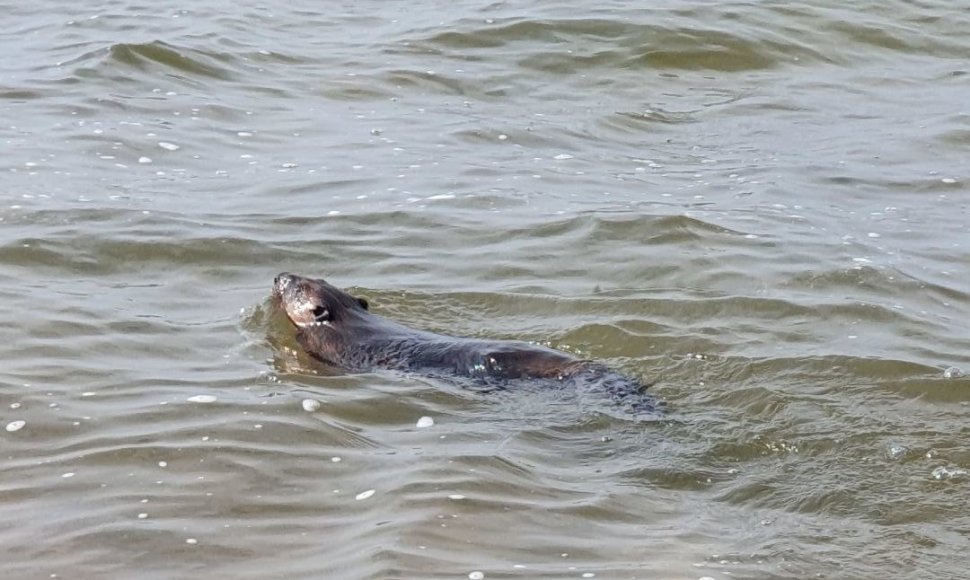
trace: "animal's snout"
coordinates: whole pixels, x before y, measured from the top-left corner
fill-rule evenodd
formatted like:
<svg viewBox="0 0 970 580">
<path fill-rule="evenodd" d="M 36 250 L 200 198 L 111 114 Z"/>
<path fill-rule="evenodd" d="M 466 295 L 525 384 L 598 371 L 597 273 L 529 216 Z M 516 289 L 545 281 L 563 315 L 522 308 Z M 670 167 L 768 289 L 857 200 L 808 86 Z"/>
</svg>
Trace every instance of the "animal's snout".
<svg viewBox="0 0 970 580">
<path fill-rule="evenodd" d="M 274 283 L 274 287 L 277 293 L 282 294 L 290 285 L 294 283 L 296 277 L 291 274 L 285 272 L 280 274 L 275 278 Z"/>
</svg>

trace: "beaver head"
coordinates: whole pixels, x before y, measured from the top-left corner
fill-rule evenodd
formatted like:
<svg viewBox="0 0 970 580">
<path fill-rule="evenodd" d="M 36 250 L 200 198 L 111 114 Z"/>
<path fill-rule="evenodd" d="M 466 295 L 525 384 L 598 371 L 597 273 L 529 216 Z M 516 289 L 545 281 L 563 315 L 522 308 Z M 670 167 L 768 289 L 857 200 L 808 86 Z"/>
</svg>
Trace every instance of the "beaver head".
<svg viewBox="0 0 970 580">
<path fill-rule="evenodd" d="M 274 281 L 274 295 L 279 299 L 289 319 L 299 328 L 330 326 L 345 317 L 349 311 L 369 310 L 366 299 L 355 297 L 333 286 L 321 279 L 311 279 L 287 273 L 280 273 Z"/>
<path fill-rule="evenodd" d="M 301 330 L 296 337 L 307 351 L 317 357 L 334 364 L 340 364 L 343 357 L 343 349 L 352 339 L 348 334 L 348 327 L 358 327 L 360 324 L 346 324 L 368 316 L 368 303 L 366 299 L 353 296 L 333 286 L 321 279 L 312 279 L 281 272 L 274 281 L 273 294 L 277 298 L 290 321 Z"/>
</svg>

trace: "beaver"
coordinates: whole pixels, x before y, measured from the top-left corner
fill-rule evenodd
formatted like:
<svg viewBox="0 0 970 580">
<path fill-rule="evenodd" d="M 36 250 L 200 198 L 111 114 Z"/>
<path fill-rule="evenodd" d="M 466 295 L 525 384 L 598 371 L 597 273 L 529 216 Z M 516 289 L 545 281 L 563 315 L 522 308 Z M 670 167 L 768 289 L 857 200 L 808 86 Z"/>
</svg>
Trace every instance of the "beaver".
<svg viewBox="0 0 970 580">
<path fill-rule="evenodd" d="M 616 372 L 605 365 L 550 348 L 521 341 L 460 338 L 414 329 L 370 312 L 368 301 L 337 288 L 322 279 L 313 279 L 282 272 L 275 278 L 273 292 L 290 321 L 298 328 L 296 340 L 308 354 L 324 363 L 352 372 L 364 372 L 379 368 L 467 377 L 494 387 L 518 379 L 544 379 L 560 383 L 572 380 L 589 381 L 601 386 L 606 394 L 617 402 L 629 402 L 637 412 L 658 411 L 660 404 L 642 393 L 648 386 Z"/>
</svg>

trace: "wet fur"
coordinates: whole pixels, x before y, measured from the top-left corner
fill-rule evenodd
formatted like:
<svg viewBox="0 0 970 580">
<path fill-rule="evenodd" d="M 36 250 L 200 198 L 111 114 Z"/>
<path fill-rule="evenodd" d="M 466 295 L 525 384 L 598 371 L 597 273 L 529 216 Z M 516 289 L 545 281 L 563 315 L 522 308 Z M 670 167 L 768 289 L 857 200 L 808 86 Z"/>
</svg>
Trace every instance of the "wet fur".
<svg viewBox="0 0 970 580">
<path fill-rule="evenodd" d="M 276 277 L 273 292 L 288 317 L 298 329 L 296 339 L 306 352 L 325 363 L 351 371 L 363 372 L 378 368 L 444 373 L 484 380 L 492 384 L 513 379 L 548 379 L 559 381 L 574 378 L 598 382 L 612 399 L 619 400 L 634 396 L 634 408 L 653 410 L 653 404 L 642 396 L 645 386 L 598 363 L 581 359 L 557 350 L 520 341 L 486 340 L 452 337 L 413 329 L 372 313 L 366 300 L 351 295 L 320 279 L 314 279 L 283 273 Z"/>
</svg>

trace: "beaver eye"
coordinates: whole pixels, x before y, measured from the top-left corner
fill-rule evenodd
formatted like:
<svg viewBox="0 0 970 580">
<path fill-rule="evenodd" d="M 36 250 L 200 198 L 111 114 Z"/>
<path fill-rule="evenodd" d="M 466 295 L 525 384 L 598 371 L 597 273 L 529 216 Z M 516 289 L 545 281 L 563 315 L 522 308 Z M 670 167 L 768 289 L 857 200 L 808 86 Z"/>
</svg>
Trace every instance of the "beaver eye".
<svg viewBox="0 0 970 580">
<path fill-rule="evenodd" d="M 328 321 L 330 317 L 329 311 L 326 307 L 322 306 L 316 306 L 313 310 L 313 315 L 315 320 L 319 322 Z"/>
</svg>

